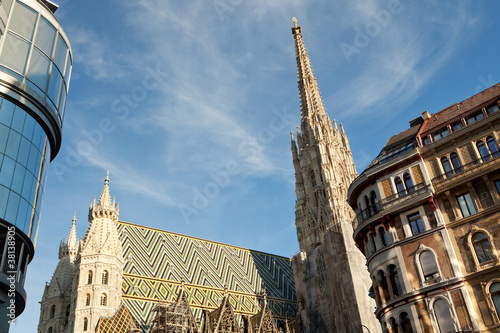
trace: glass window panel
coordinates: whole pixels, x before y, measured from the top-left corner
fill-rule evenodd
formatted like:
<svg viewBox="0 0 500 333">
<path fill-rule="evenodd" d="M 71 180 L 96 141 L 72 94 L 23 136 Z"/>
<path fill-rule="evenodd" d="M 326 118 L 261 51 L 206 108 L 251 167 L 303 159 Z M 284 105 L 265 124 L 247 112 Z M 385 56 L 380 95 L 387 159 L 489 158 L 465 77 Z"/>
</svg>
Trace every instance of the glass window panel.
<svg viewBox="0 0 500 333">
<path fill-rule="evenodd" d="M 6 100 L 2 100 L 2 104 L 0 108 L 0 123 L 2 123 L 10 127 L 12 121 L 14 110 L 15 105 Z"/>
<path fill-rule="evenodd" d="M 466 204 L 465 199 L 463 196 L 459 196 L 458 198 L 457 196 L 457 200 L 459 204 L 463 217 L 466 217 L 470 215 L 468 208 Z"/>
<path fill-rule="evenodd" d="M 495 308 L 498 316 L 499 315 L 500 317 L 500 293 L 494 294 L 492 292 L 492 299 L 495 306 Z M 500 285 L 499 283 L 496 283 L 492 285 Z"/>
<path fill-rule="evenodd" d="M 65 71 L 64 65 L 65 67 L 67 53 L 68 49 L 61 35 L 58 35 L 56 48 L 53 60 L 54 60 L 54 62 L 61 72 Z"/>
<path fill-rule="evenodd" d="M 464 194 L 465 200 L 469 209 L 471 215 L 476 214 L 476 211 L 470 195 L 470 194 L 467 193 L 465 196 Z"/>
<path fill-rule="evenodd" d="M 16 160 L 18 152 L 21 139 L 21 135 L 20 134 L 16 132 L 11 130 L 9 134 L 9 136 L 5 152 L 6 155 Z"/>
<path fill-rule="evenodd" d="M 37 33 L 35 40 L 35 44 L 39 47 L 50 57 L 52 56 L 52 51 L 55 39 L 56 30 L 43 16 L 39 23 Z"/>
<path fill-rule="evenodd" d="M 8 16 L 9 16 L 12 5 L 12 0 L 2 0 L 1 3 L 1 5 L 4 9 L 7 15 Z"/>
<path fill-rule="evenodd" d="M 476 121 L 477 120 L 479 120 L 484 118 L 484 114 L 481 112 L 479 112 L 475 114 Z"/>
<path fill-rule="evenodd" d="M 30 149 L 30 153 L 27 165 L 27 169 L 32 173 L 35 175 L 37 174 L 35 169 L 36 165 L 36 160 L 38 157 L 39 154 L 41 157 L 41 153 L 38 150 L 34 145 L 31 145 Z"/>
<path fill-rule="evenodd" d="M 20 201 L 18 213 L 17 218 L 17 226 L 27 234 L 29 230 L 26 229 L 29 228 L 29 224 L 26 225 L 26 220 L 29 207 L 30 206 L 26 200 L 22 199 Z"/>
<path fill-rule="evenodd" d="M 474 247 L 478 261 L 481 263 L 487 260 L 486 257 L 486 255 L 483 249 L 482 244 L 474 244 Z"/>
<path fill-rule="evenodd" d="M 445 173 L 447 177 L 451 176 L 453 174 L 452 171 L 451 166 L 448 159 L 445 157 L 444 156 L 441 160 L 442 165 Z"/>
<path fill-rule="evenodd" d="M 21 196 L 27 200 L 29 201 L 32 187 L 36 179 L 35 178 L 31 173 L 27 172 L 26 171 L 24 182 L 22 191 Z"/>
<path fill-rule="evenodd" d="M 494 138 L 492 137 L 488 137 L 487 140 L 487 144 L 491 154 L 494 157 L 498 157 L 500 154 L 498 147 Z"/>
<path fill-rule="evenodd" d="M 493 283 L 490 288 L 490 293 L 500 292 L 500 283 Z"/>
<path fill-rule="evenodd" d="M 19 2 L 16 2 L 14 6 L 12 17 L 10 21 L 9 29 L 14 31 L 25 38 L 31 41 L 32 40 L 37 14 L 35 11 Z"/>
<path fill-rule="evenodd" d="M 6 220 L 11 223 L 16 224 L 16 220 L 19 207 L 20 197 L 19 195 L 11 191 L 10 191 L 9 195 L 9 199 L 8 199 L 6 212 L 5 217 Z"/>
<path fill-rule="evenodd" d="M 1 185 L 0 186 L 0 218 L 5 218 L 6 206 L 8 200 L 9 192 L 10 192 L 9 189 Z"/>
<path fill-rule="evenodd" d="M 67 86 L 69 86 L 71 72 L 72 66 L 72 60 L 71 53 L 69 53 L 67 58 L 66 71 L 64 76 Z"/>
<path fill-rule="evenodd" d="M 456 153 L 451 153 L 450 156 L 453 167 L 454 168 L 456 173 L 460 173 L 462 170 L 460 162 Z"/>
<path fill-rule="evenodd" d="M 439 299 L 435 301 L 434 306 L 435 313 L 438 323 L 439 328 L 441 333 L 452 333 L 456 332 L 456 330 L 453 323 L 453 319 L 450 312 L 448 304 L 444 299 Z"/>
<path fill-rule="evenodd" d="M 15 162 L 12 158 L 4 157 L 1 169 L 0 170 L 0 184 L 5 186 L 8 188 L 10 188 L 12 181 L 13 176 L 15 167 Z"/>
<path fill-rule="evenodd" d="M 31 116 L 27 115 L 26 114 L 26 118 L 24 126 L 22 135 L 27 139 L 31 141 L 33 135 L 33 131 L 35 126 L 35 122 L 36 122 Z"/>
<path fill-rule="evenodd" d="M 483 161 L 485 162 L 489 160 L 490 159 L 489 152 L 486 147 L 482 141 L 478 141 L 476 144 L 478 150 Z"/>
<path fill-rule="evenodd" d="M 67 95 L 65 86 L 63 83 L 63 87 L 62 89 L 60 103 L 58 108 L 59 108 L 58 112 L 59 112 L 61 120 L 62 121 L 64 117 L 64 112 L 66 100 Z"/>
<path fill-rule="evenodd" d="M 26 112 L 22 109 L 18 107 L 16 107 L 14 113 L 13 119 L 12 121 L 11 128 L 19 133 L 22 133 L 26 116 Z"/>
<path fill-rule="evenodd" d="M 4 153 L 10 129 L 6 126 L 0 124 L 0 153 Z"/>
<path fill-rule="evenodd" d="M 420 257 L 420 261 L 424 277 L 426 278 L 431 277 L 435 274 L 438 273 L 438 270 L 435 257 L 433 253 L 429 251 L 425 251 L 421 253 Z"/>
<path fill-rule="evenodd" d="M 487 113 L 490 114 L 498 111 L 499 109 L 498 105 L 494 104 L 496 105 L 491 106 L 486 109 Z"/>
<path fill-rule="evenodd" d="M 50 63 L 49 59 L 44 55 L 39 50 L 35 48 L 32 55 L 30 65 L 27 76 L 27 78 L 43 91 L 47 90 L 46 89 L 48 76 L 48 72 Z"/>
<path fill-rule="evenodd" d="M 19 151 L 17 159 L 18 163 L 19 163 L 26 167 L 27 165 L 29 155 L 31 144 L 26 138 L 22 137 Z"/>
<path fill-rule="evenodd" d="M 454 132 L 455 131 L 456 131 L 462 128 L 463 128 L 463 123 L 460 121 L 458 121 L 456 122 L 451 125 Z"/>
<path fill-rule="evenodd" d="M 40 151 L 41 149 L 39 144 L 40 140 L 41 135 L 42 137 L 43 131 L 43 130 L 41 126 L 37 123 L 36 122 L 33 135 L 32 142 Z"/>
<path fill-rule="evenodd" d="M 36 178 L 34 183 L 31 189 L 31 193 L 30 194 L 29 199 L 28 201 L 32 203 L 34 203 L 34 201 L 37 189 L 38 182 Z"/>
<path fill-rule="evenodd" d="M 1 53 L 0 58 L 1 63 L 7 67 L 18 73 L 24 75 L 30 44 L 24 40 L 23 40 L 18 37 L 8 33 L 5 38 L 4 46 Z"/>
<path fill-rule="evenodd" d="M 52 102 L 56 105 L 57 105 L 59 101 L 59 97 L 61 89 L 62 83 L 62 77 L 58 70 L 53 66 L 49 84 L 48 95 Z"/>
<path fill-rule="evenodd" d="M 25 174 L 26 170 L 23 166 L 18 163 L 16 163 L 11 189 L 12 190 L 21 195 Z"/>
</svg>

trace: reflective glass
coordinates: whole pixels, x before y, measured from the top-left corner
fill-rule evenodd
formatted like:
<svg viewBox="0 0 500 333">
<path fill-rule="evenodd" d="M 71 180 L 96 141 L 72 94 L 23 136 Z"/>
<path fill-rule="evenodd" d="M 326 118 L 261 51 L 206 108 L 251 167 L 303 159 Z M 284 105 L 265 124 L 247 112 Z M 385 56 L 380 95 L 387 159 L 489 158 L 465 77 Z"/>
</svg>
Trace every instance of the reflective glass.
<svg viewBox="0 0 500 333">
<path fill-rule="evenodd" d="M 442 165 L 444 170 L 447 177 L 451 176 L 453 174 L 452 171 L 451 166 L 449 162 L 448 158 L 444 157 L 441 159 L 441 163 Z"/>
<path fill-rule="evenodd" d="M 24 166 L 27 166 L 28 159 L 30 150 L 31 144 L 26 138 L 22 137 L 19 151 L 17 159 L 18 163 L 19 163 Z"/>
<path fill-rule="evenodd" d="M 39 47 L 50 57 L 52 56 L 52 51 L 55 39 L 56 30 L 43 16 L 39 23 L 37 33 L 35 40 L 35 44 Z"/>
<path fill-rule="evenodd" d="M 66 57 L 68 49 L 61 35 L 58 35 L 56 48 L 53 60 L 54 60 L 54 62 L 61 72 L 62 72 L 66 69 L 64 68 L 66 61 Z"/>
<path fill-rule="evenodd" d="M 64 118 L 65 108 L 67 94 L 64 85 L 62 90 L 60 103 L 58 108 L 59 110 L 61 121 L 62 122 Z"/>
<path fill-rule="evenodd" d="M 27 78 L 40 88 L 44 92 L 46 89 L 48 76 L 48 72 L 50 63 L 49 59 L 44 55 L 39 50 L 35 48 L 32 55 L 28 71 Z"/>
<path fill-rule="evenodd" d="M 15 224 L 19 207 L 20 197 L 19 195 L 11 191 L 10 191 L 9 195 L 9 199 L 8 199 L 6 212 L 5 216 L 5 220 Z"/>
<path fill-rule="evenodd" d="M 57 69 L 53 66 L 49 84 L 48 95 L 51 100 L 54 104 L 55 105 L 57 105 L 59 100 L 59 96 L 61 89 L 62 83 L 62 79 L 61 75 Z"/>
<path fill-rule="evenodd" d="M 7 101 L 3 101 L 3 102 L 0 108 L 0 123 L 5 124 L 5 125 L 10 127 L 12 121 L 14 110 L 14 104 L 11 103 Z"/>
<path fill-rule="evenodd" d="M 14 6 L 12 17 L 10 21 L 9 29 L 14 31 L 25 38 L 31 41 L 32 40 L 37 14 L 35 11 L 19 2 L 16 2 Z"/>
<path fill-rule="evenodd" d="M 490 158 L 489 152 L 486 147 L 482 141 L 478 141 L 476 145 L 479 152 L 484 163 L 485 162 L 491 159 Z"/>
<path fill-rule="evenodd" d="M 3 218 L 5 215 L 7 200 L 8 202 L 9 189 L 1 185 L 0 186 L 0 218 Z"/>
<path fill-rule="evenodd" d="M 9 128 L 5 126 L 0 124 L 0 153 L 4 153 L 7 141 L 9 130 Z"/>
<path fill-rule="evenodd" d="M 0 170 L 0 184 L 5 186 L 8 188 L 10 188 L 12 181 L 13 176 L 15 167 L 15 162 L 12 158 L 4 157 L 1 169 Z"/>
<path fill-rule="evenodd" d="M 69 53 L 68 56 L 67 62 L 65 75 L 64 75 L 67 87 L 68 86 L 69 86 L 71 72 L 72 64 L 72 60 L 71 53 Z"/>
<path fill-rule="evenodd" d="M 35 174 L 36 170 L 35 171 L 36 164 L 36 160 L 38 157 L 39 154 L 41 157 L 41 153 L 38 150 L 33 144 L 30 148 L 30 152 L 28 161 L 27 166 L 28 170 Z"/>
<path fill-rule="evenodd" d="M 36 121 L 30 116 L 28 115 L 27 114 L 22 134 L 26 139 L 31 140 L 33 135 L 33 131 L 35 126 Z"/>
<path fill-rule="evenodd" d="M 23 128 L 26 116 L 26 112 L 20 108 L 16 107 L 14 114 L 13 120 L 11 126 L 11 128 L 19 133 L 23 133 Z"/>
<path fill-rule="evenodd" d="M 16 163 L 11 189 L 12 190 L 21 195 L 23 183 L 26 170 L 23 166 L 18 163 Z"/>
<path fill-rule="evenodd" d="M 19 73 L 23 75 L 25 70 L 26 62 L 30 46 L 29 43 L 9 33 L 5 37 L 4 47 L 0 56 L 0 60 L 2 64 Z"/>
<path fill-rule="evenodd" d="M 490 291 L 493 302 L 494 303 L 497 314 L 498 315 L 500 315 L 500 283 L 493 283 L 490 288 Z"/>
<path fill-rule="evenodd" d="M 21 198 L 20 203 L 17 218 L 16 225 L 27 234 L 28 232 L 27 227 L 29 227 L 29 223 L 27 226 L 26 222 L 27 214 L 29 207 L 30 206 L 26 200 L 22 199 Z"/>
<path fill-rule="evenodd" d="M 35 181 L 36 180 L 30 172 L 26 172 L 23 186 L 22 193 L 21 192 L 22 197 L 26 199 L 26 200 L 30 200 L 31 189 L 32 189 L 33 184 Z"/>
<path fill-rule="evenodd" d="M 9 134 L 9 136 L 6 147 L 5 154 L 6 155 L 14 159 L 18 158 L 17 157 L 18 152 L 21 138 L 20 134 L 16 132 L 11 130 Z"/>
</svg>

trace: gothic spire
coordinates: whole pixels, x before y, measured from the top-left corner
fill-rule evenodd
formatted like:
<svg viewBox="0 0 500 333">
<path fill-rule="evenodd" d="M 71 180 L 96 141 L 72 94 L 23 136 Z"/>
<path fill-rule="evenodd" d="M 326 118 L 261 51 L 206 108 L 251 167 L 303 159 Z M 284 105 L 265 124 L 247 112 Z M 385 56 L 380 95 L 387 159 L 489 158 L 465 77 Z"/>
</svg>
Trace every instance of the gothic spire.
<svg viewBox="0 0 500 333">
<path fill-rule="evenodd" d="M 293 18 L 294 25 L 292 27 L 292 31 L 295 41 L 296 56 L 298 76 L 298 81 L 301 109 L 301 113 L 303 120 L 307 117 L 311 120 L 314 119 L 314 115 L 325 114 L 325 110 L 316 79 L 313 72 L 308 54 L 302 38 L 302 31 L 301 26 L 297 24 L 296 18 Z"/>
<path fill-rule="evenodd" d="M 73 260 L 77 253 L 78 247 L 78 243 L 76 231 L 76 211 L 72 220 L 72 225 L 69 232 L 67 240 L 62 240 L 60 244 L 59 253 L 59 259 L 61 259 L 66 256 L 70 256 L 72 261 Z"/>
</svg>

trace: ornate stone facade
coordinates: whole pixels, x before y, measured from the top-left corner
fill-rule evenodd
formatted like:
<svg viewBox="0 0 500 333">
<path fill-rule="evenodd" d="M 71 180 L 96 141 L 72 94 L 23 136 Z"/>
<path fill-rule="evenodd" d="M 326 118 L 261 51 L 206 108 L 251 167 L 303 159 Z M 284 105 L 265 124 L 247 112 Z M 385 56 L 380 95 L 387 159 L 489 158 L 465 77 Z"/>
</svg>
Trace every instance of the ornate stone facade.
<svg viewBox="0 0 500 333">
<path fill-rule="evenodd" d="M 352 238 L 354 213 L 346 202 L 348 186 L 357 175 L 347 137 L 342 125 L 339 130 L 334 120 L 334 126 L 326 113 L 316 80 L 314 76 L 302 37 L 302 30 L 295 20 L 292 29 L 295 42 L 301 112 L 301 125 L 297 132 L 297 144 L 292 134 L 292 150 L 296 181 L 296 224 L 300 253 L 293 257 L 293 267 L 299 310 L 297 329 L 303 332 L 358 332 L 363 326 L 368 327 L 371 332 L 380 332 L 380 327 L 374 315 L 375 303 L 368 295 L 367 287 L 370 282 L 363 255 L 357 248 Z"/>
</svg>

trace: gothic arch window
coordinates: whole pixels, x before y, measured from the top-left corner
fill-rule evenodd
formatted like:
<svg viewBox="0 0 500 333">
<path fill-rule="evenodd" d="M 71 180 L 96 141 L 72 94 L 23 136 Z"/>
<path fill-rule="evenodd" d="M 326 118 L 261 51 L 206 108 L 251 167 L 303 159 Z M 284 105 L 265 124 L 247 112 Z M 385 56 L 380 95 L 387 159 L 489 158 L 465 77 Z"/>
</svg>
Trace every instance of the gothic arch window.
<svg viewBox="0 0 500 333">
<path fill-rule="evenodd" d="M 83 331 L 88 331 L 88 318 L 85 317 L 83 321 Z"/>
<path fill-rule="evenodd" d="M 478 232 L 473 235 L 471 239 L 474 250 L 479 263 L 483 263 L 495 259 L 492 248 L 490 242 L 488 238 L 483 232 Z"/>
<path fill-rule="evenodd" d="M 53 329 L 54 328 L 50 327 L 49 326 L 48 333 L 53 333 Z"/>
<path fill-rule="evenodd" d="M 101 297 L 100 305 L 103 306 L 107 306 L 107 296 L 106 294 L 102 294 Z"/>
<path fill-rule="evenodd" d="M 449 177 L 453 175 L 453 173 L 451 165 L 447 157 L 442 157 L 441 159 L 441 163 L 446 177 Z"/>
<path fill-rule="evenodd" d="M 391 285 L 392 289 L 394 293 L 395 297 L 397 297 L 403 294 L 402 288 L 400 280 L 399 274 L 395 265 L 390 265 L 388 268 Z"/>
<path fill-rule="evenodd" d="M 102 274 L 102 283 L 103 285 L 107 285 L 108 283 L 108 271 L 105 270 Z"/>
<path fill-rule="evenodd" d="M 414 185 L 410 175 L 408 174 L 410 173 L 405 173 L 403 176 L 404 183 L 407 191 L 409 193 L 414 191 Z"/>
<path fill-rule="evenodd" d="M 490 156 L 488 150 L 485 145 L 483 141 L 478 141 L 476 144 L 477 149 L 480 155 L 483 162 L 490 160 Z"/>
<path fill-rule="evenodd" d="M 498 317 L 500 317 L 500 283 L 498 282 L 491 284 L 491 286 L 489 288 L 489 292 L 496 311 Z"/>
<path fill-rule="evenodd" d="M 370 232 L 369 237 L 372 248 L 372 253 L 376 252 L 377 250 L 375 240 L 372 232 L 371 234 Z"/>
<path fill-rule="evenodd" d="M 370 203 L 369 199 L 367 195 L 365 195 L 364 198 L 366 208 L 365 210 L 366 214 L 365 212 L 365 218 L 367 218 L 371 217 L 370 204 Z"/>
<path fill-rule="evenodd" d="M 50 318 L 54 318 L 55 317 L 55 313 L 56 307 L 55 305 L 52 305 L 50 312 Z"/>
<path fill-rule="evenodd" d="M 402 332 L 400 333 L 413 333 L 413 331 L 410 318 L 409 317 L 408 313 L 404 312 L 402 312 L 399 316 L 402 328 Z"/>
<path fill-rule="evenodd" d="M 493 158 L 500 156 L 500 154 L 498 146 L 494 138 L 490 136 L 491 137 L 487 137 L 486 141 L 491 155 Z"/>
<path fill-rule="evenodd" d="M 401 181 L 400 177 L 396 177 L 394 181 L 395 183 L 396 189 L 399 195 L 402 196 L 406 194 L 405 188 L 402 181 Z"/>
<path fill-rule="evenodd" d="M 312 187 L 315 188 L 317 184 L 314 171 L 312 170 L 311 169 L 310 175 Z"/>
<path fill-rule="evenodd" d="M 386 247 L 388 245 L 387 236 L 385 232 L 385 230 L 383 226 L 382 226 L 378 228 L 378 232 L 380 236 L 382 243 L 383 246 Z"/>
<path fill-rule="evenodd" d="M 375 191 L 371 191 L 370 194 L 370 202 L 372 209 L 373 213 L 375 214 L 379 212 L 380 210 L 378 203 L 378 200 L 377 195 Z"/>
<path fill-rule="evenodd" d="M 70 314 L 70 307 L 71 309 L 70 305 L 67 305 L 66 310 L 66 318 L 68 318 Z"/>
<path fill-rule="evenodd" d="M 87 293 L 85 301 L 85 306 L 90 306 L 91 301 L 91 297 L 89 293 L 88 295 Z"/>
<path fill-rule="evenodd" d="M 454 322 L 451 311 L 451 307 L 448 301 L 444 298 L 437 298 L 433 303 L 433 307 L 434 313 L 439 330 L 440 333 L 446 333 L 457 332 L 455 327 Z"/>
<path fill-rule="evenodd" d="M 436 253 L 432 249 L 425 246 L 426 245 L 421 244 L 418 249 L 415 255 L 415 263 L 421 282 L 422 286 L 426 286 L 441 281 L 441 272 L 438 263 Z"/>
<path fill-rule="evenodd" d="M 92 270 L 89 270 L 88 275 L 87 284 L 92 284 L 93 278 L 93 274 Z"/>
<path fill-rule="evenodd" d="M 394 317 L 391 317 L 389 321 L 390 322 L 390 326 L 392 330 L 392 332 L 397 332 L 398 330 L 397 323 Z"/>
<path fill-rule="evenodd" d="M 459 173 L 462 172 L 462 169 L 460 161 L 457 154 L 454 152 L 450 154 L 450 156 L 451 162 L 454 169 L 455 173 Z"/>
</svg>

